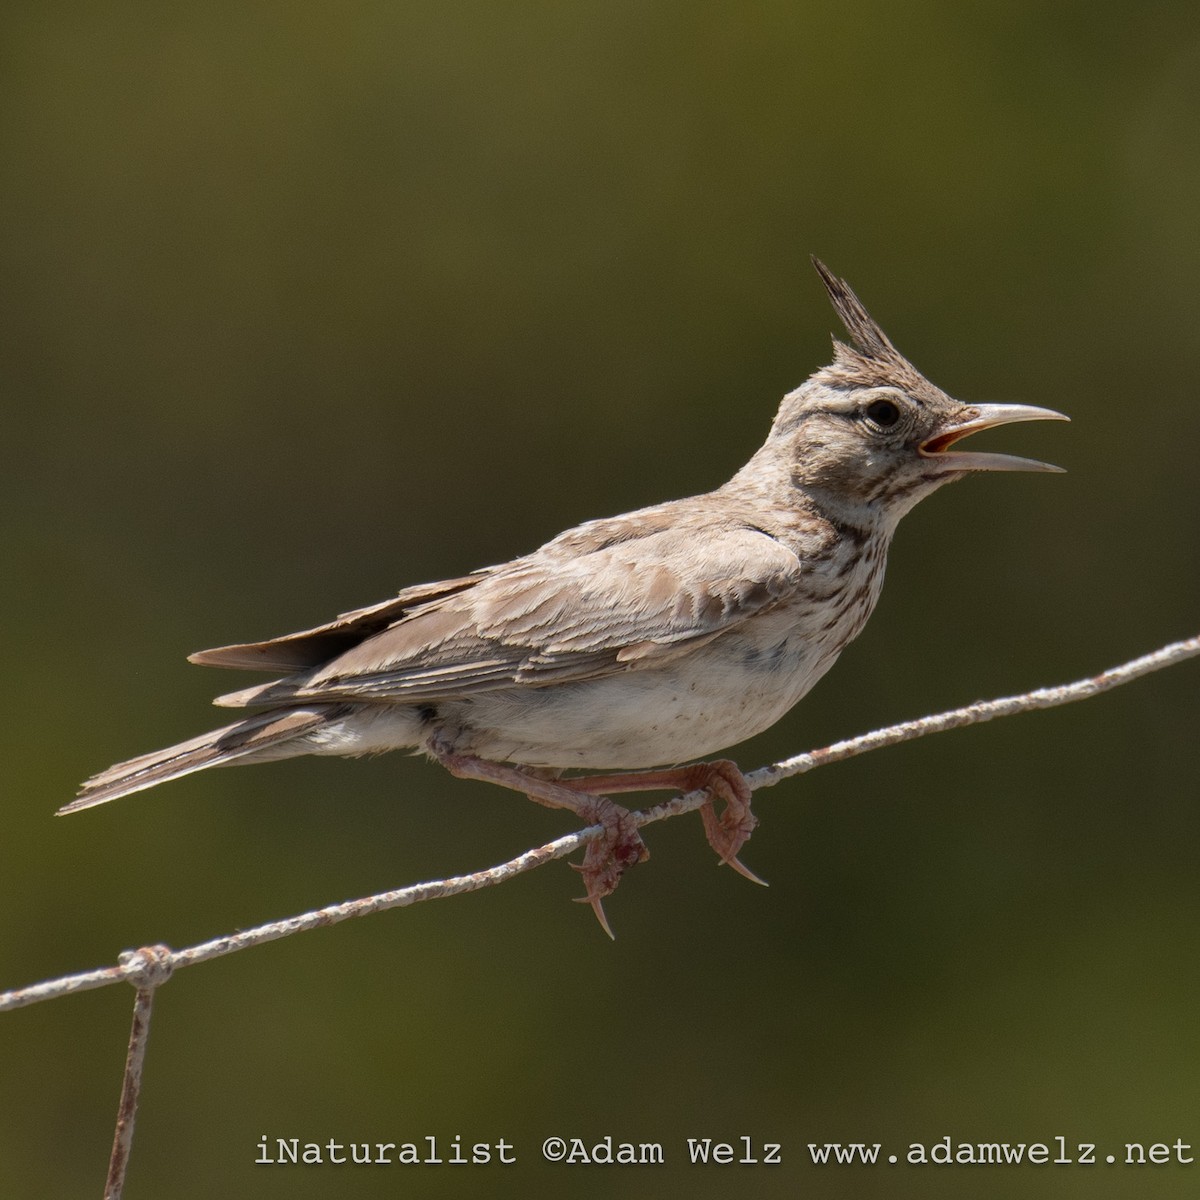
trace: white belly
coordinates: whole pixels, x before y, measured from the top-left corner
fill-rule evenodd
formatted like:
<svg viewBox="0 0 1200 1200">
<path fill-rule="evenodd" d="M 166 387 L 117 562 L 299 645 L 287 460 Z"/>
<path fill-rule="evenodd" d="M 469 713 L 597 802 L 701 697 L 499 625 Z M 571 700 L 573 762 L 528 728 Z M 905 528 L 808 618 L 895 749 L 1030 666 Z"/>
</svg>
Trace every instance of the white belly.
<svg viewBox="0 0 1200 1200">
<path fill-rule="evenodd" d="M 804 695 L 834 662 L 837 653 L 801 641 L 781 623 L 777 630 L 757 630 L 753 642 L 740 634 L 732 634 L 660 667 L 633 670 L 595 680 L 539 688 L 505 689 L 443 707 L 463 731 L 455 748 L 484 758 L 550 768 L 639 769 L 709 757 L 770 727 Z"/>
</svg>

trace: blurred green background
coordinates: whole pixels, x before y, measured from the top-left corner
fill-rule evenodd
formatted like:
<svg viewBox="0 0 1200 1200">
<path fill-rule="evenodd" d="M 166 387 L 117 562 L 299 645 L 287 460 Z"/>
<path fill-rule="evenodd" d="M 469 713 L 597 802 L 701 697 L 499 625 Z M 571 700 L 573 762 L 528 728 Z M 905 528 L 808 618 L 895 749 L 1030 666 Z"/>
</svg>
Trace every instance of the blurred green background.
<svg viewBox="0 0 1200 1200">
<path fill-rule="evenodd" d="M 624 3 L 60 3 L 13 0 L 0 29 L 0 387 L 5 398 L 0 513 L 5 838 L 0 845 L 0 987 L 112 962 L 121 948 L 162 940 L 176 947 L 332 901 L 492 864 L 572 828 L 564 817 L 398 754 L 369 762 L 309 760 L 198 776 L 65 821 L 51 816 L 90 772 L 215 724 L 207 699 L 237 679 L 184 664 L 194 648 L 278 633 L 531 548 L 572 523 L 718 485 L 760 444 L 780 396 L 826 360 L 834 319 L 807 259 L 813 251 L 851 281 L 905 354 L 960 398 L 1052 405 L 1075 421 L 994 435 L 989 444 L 1063 463 L 1066 477 L 984 476 L 939 494 L 904 523 L 879 612 L 830 677 L 776 729 L 736 751 L 745 768 L 895 720 L 1090 673 L 1200 629 L 1196 483 L 1200 306 L 1200 16 L 1194 3 Z M 649 830 L 653 861 L 631 873 L 607 906 L 619 940 L 603 938 L 562 863 L 490 891 L 322 931 L 181 973 L 158 998 L 127 1196 L 648 1196 L 1061 1196 L 1194 1195 L 1200 1167 L 815 1168 L 807 1142 L 1017 1141 L 1200 1142 L 1197 664 L 1186 664 L 1102 699 L 870 755 L 764 792 L 746 862 L 773 885 L 765 892 L 717 869 L 694 817 Z M 109 1148 L 133 992 L 122 986 L 0 1016 L 0 1194 L 98 1195 Z M 520 1156 L 512 1168 L 265 1168 L 252 1165 L 261 1135 L 314 1141 L 510 1140 Z M 660 1168 L 549 1167 L 537 1147 L 552 1136 L 663 1142 L 669 1162 Z M 782 1142 L 782 1167 L 686 1167 L 686 1136 Z"/>
</svg>

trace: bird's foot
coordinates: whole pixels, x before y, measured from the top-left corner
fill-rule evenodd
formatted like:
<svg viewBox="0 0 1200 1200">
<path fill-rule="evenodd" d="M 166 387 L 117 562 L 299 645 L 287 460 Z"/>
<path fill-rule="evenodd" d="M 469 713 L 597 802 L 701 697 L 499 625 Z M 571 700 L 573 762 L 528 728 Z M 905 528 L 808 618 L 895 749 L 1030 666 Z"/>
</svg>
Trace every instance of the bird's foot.
<svg viewBox="0 0 1200 1200">
<path fill-rule="evenodd" d="M 738 854 L 758 823 L 750 807 L 752 792 L 747 780 L 736 764 L 729 760 L 716 760 L 683 767 L 655 771 L 579 777 L 560 781 L 564 785 L 580 791 L 596 793 L 616 793 L 671 788 L 684 793 L 699 790 L 706 790 L 710 797 L 699 809 L 707 838 L 721 861 L 751 881 L 766 887 L 765 882 L 746 867 L 738 858 Z M 724 808 L 718 816 L 713 800 L 723 800 Z"/>
<path fill-rule="evenodd" d="M 600 824 L 604 832 L 588 844 L 582 864 L 575 866 L 583 875 L 586 895 L 580 899 L 590 903 L 601 926 L 611 938 L 613 934 L 603 909 L 602 899 L 614 891 L 626 869 L 647 859 L 649 854 L 630 811 L 591 789 L 578 787 L 580 780 L 560 780 L 546 777 L 544 772 L 494 762 L 448 751 L 434 744 L 429 748 L 440 763 L 455 776 L 488 781 L 523 793 L 530 799 L 545 806 L 573 811 L 588 825 Z"/>
<path fill-rule="evenodd" d="M 579 813 L 590 823 L 603 825 L 604 832 L 589 843 L 582 864 L 571 864 L 583 877 L 586 895 L 579 900 L 589 903 L 599 923 L 610 938 L 614 937 L 603 908 L 602 900 L 614 891 L 624 873 L 629 867 L 645 861 L 649 854 L 631 812 L 604 796 L 589 796 Z"/>
<path fill-rule="evenodd" d="M 704 787 L 711 797 L 724 800 L 724 808 L 718 816 L 712 799 L 707 800 L 699 809 L 707 838 L 722 863 L 728 865 L 749 880 L 763 886 L 768 885 L 738 859 L 738 854 L 759 823 L 750 806 L 752 792 L 748 783 L 736 764 L 728 760 L 716 760 L 690 769 L 702 774 L 697 782 L 691 783 L 689 788 Z"/>
</svg>

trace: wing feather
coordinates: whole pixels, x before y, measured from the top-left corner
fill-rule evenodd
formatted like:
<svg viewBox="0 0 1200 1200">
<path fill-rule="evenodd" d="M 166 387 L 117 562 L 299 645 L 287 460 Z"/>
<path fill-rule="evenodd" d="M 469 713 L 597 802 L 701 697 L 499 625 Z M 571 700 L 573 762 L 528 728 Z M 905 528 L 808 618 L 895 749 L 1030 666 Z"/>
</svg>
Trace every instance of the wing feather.
<svg viewBox="0 0 1200 1200">
<path fill-rule="evenodd" d="M 590 678 L 647 666 L 728 632 L 756 613 L 765 612 L 792 594 L 800 581 L 801 565 L 794 552 L 764 532 L 749 527 L 680 529 L 676 525 L 639 537 L 602 542 L 589 551 L 552 542 L 534 554 L 442 592 L 401 611 L 397 619 L 312 670 L 220 699 L 227 704 L 298 702 L 339 699 L 420 703 L 520 684 L 538 686 Z M 363 611 L 374 620 L 379 607 Z"/>
<path fill-rule="evenodd" d="M 400 619 L 408 612 L 420 606 L 474 586 L 493 569 L 487 568 L 471 575 L 438 583 L 419 585 L 405 589 L 386 601 L 341 614 L 333 621 L 314 628 L 258 642 L 228 645 L 190 654 L 187 659 L 194 664 L 249 670 L 280 670 L 291 671 L 318 666 Z"/>
</svg>

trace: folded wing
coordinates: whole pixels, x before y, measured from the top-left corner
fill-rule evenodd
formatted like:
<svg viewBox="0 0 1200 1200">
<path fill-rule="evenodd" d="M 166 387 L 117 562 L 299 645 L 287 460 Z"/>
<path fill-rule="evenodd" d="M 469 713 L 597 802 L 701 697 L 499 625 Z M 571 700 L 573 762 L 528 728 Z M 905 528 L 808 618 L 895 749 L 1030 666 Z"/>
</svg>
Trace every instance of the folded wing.
<svg viewBox="0 0 1200 1200">
<path fill-rule="evenodd" d="M 743 527 L 682 531 L 676 526 L 580 552 L 577 545 L 560 554 L 555 542 L 523 560 L 426 590 L 424 599 L 402 603 L 400 597 L 312 631 L 246 647 L 227 648 L 195 657 L 195 661 L 247 666 L 259 647 L 267 648 L 261 663 L 280 666 L 354 635 L 357 640 L 335 656 L 291 677 L 220 697 L 216 703 L 231 705 L 345 700 L 422 703 L 520 684 L 536 686 L 586 679 L 649 665 L 719 636 L 787 598 L 800 582 L 800 562 L 792 551 L 760 530 Z"/>
</svg>

